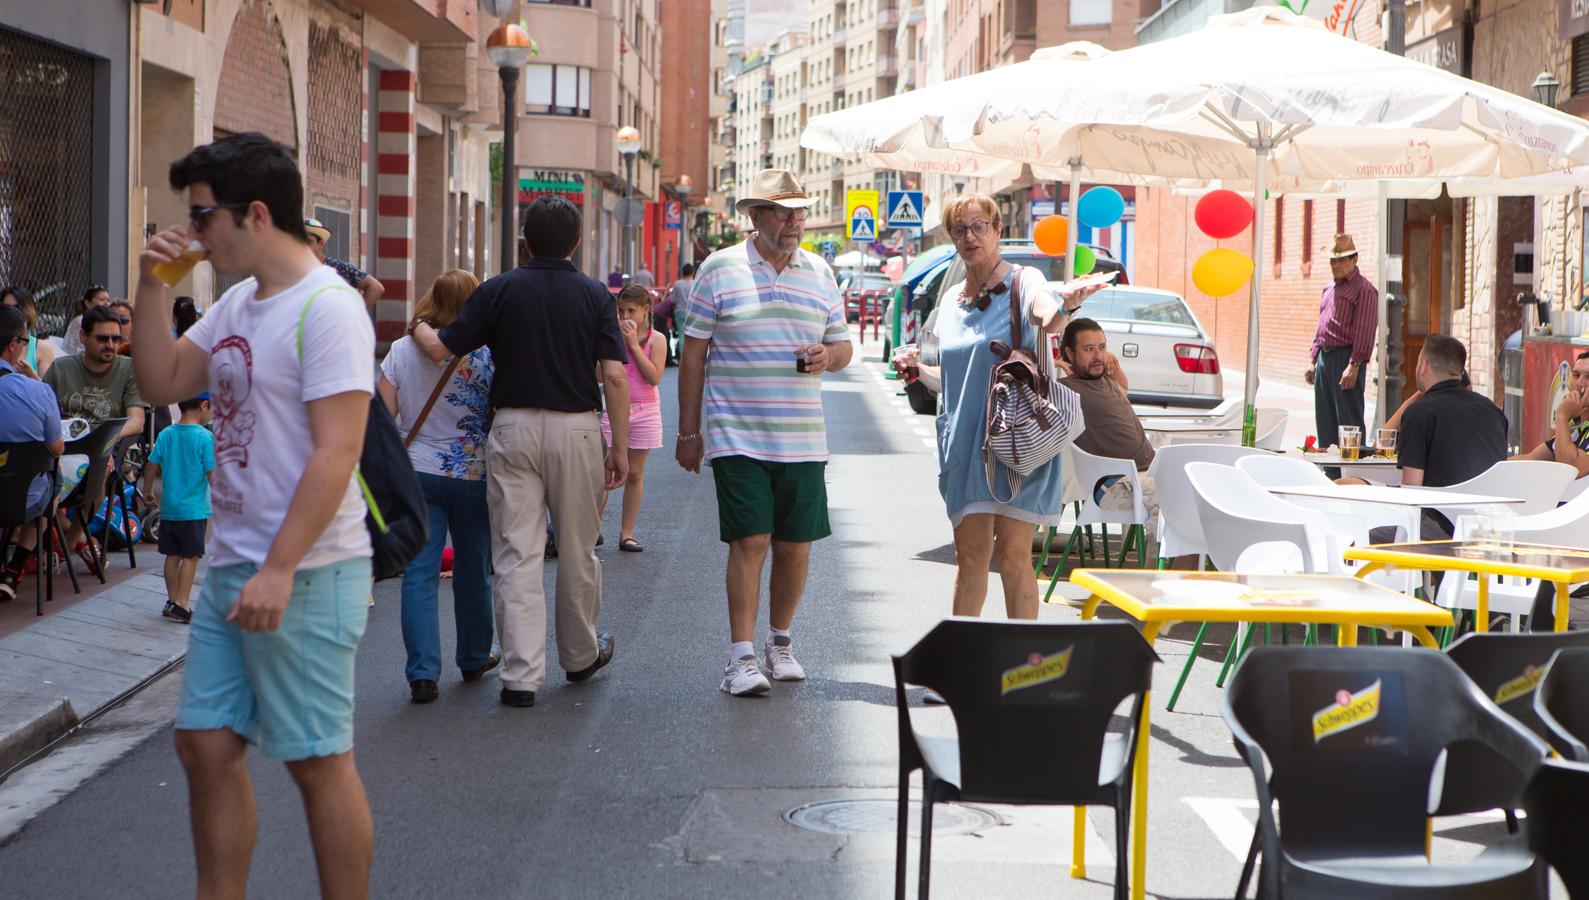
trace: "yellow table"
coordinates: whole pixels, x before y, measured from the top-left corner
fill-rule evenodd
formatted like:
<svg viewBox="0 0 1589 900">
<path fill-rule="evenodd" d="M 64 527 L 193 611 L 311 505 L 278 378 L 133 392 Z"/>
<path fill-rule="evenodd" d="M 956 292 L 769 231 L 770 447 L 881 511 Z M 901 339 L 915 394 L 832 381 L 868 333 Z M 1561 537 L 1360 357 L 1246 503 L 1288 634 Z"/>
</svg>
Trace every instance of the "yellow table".
<svg viewBox="0 0 1589 900">
<path fill-rule="evenodd" d="M 1408 631 L 1428 647 L 1439 647 L 1429 628 L 1452 624 L 1451 613 L 1437 606 L 1345 575 L 1258 575 L 1150 570 L 1082 569 L 1072 572 L 1070 581 L 1092 592 L 1081 611 L 1081 619 L 1091 619 L 1105 601 L 1143 623 L 1143 637 L 1152 645 L 1163 626 L 1182 621 L 1248 623 L 1338 625 L 1340 645 L 1356 644 L 1356 626 L 1367 625 Z M 1131 898 L 1144 898 L 1147 813 L 1147 778 L 1151 699 L 1143 697 L 1133 778 Z M 1085 808 L 1076 807 L 1071 877 L 1085 877 L 1082 837 L 1085 831 Z"/>
<path fill-rule="evenodd" d="M 1507 575 L 1537 579 L 1555 583 L 1555 627 L 1558 632 L 1566 630 L 1570 610 L 1569 601 L 1570 583 L 1589 581 L 1589 549 L 1517 543 L 1506 549 L 1491 542 L 1471 541 L 1430 541 L 1350 547 L 1343 555 L 1345 559 L 1368 562 L 1355 573 L 1359 579 L 1379 570 L 1399 567 L 1417 570 L 1474 573 L 1478 575 L 1476 631 L 1488 631 L 1489 575 Z"/>
</svg>

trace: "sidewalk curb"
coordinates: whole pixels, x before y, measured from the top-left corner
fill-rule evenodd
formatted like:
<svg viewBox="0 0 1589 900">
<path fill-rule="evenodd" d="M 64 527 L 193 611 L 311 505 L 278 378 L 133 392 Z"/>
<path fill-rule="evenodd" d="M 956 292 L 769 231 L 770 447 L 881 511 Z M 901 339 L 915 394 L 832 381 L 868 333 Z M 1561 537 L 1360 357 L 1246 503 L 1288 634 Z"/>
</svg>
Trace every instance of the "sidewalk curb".
<svg viewBox="0 0 1589 900">
<path fill-rule="evenodd" d="M 10 690 L 0 694 L 0 776 L 185 658 L 188 629 L 159 615 L 167 596 L 159 573 L 146 569 L 96 595 L 0 639 L 0 682 Z"/>
<path fill-rule="evenodd" d="M 70 731 L 81 721 L 67 698 L 13 693 L 0 694 L 0 773 L 7 772 L 50 743 Z"/>
</svg>

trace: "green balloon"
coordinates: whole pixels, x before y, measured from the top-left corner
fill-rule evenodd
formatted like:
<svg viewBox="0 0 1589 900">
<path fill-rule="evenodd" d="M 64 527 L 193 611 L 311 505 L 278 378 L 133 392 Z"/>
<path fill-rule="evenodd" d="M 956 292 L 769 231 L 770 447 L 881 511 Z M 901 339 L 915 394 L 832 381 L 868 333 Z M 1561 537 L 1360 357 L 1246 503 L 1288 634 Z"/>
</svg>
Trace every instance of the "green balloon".
<svg viewBox="0 0 1589 900">
<path fill-rule="evenodd" d="M 1078 244 L 1075 248 L 1075 258 L 1073 272 L 1075 276 L 1090 274 L 1096 266 L 1096 256 L 1089 246 Z"/>
</svg>

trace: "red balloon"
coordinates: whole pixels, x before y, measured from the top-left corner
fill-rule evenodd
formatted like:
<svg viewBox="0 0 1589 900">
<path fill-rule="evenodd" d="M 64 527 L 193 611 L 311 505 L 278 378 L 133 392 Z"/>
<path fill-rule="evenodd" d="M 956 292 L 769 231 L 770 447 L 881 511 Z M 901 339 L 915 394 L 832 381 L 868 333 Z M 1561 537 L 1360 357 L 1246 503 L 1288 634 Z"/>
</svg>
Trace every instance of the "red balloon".
<svg viewBox="0 0 1589 900">
<path fill-rule="evenodd" d="M 1217 239 L 1232 238 L 1239 234 L 1251 224 L 1254 214 L 1252 205 L 1246 198 L 1230 190 L 1217 190 L 1200 197 L 1195 208 L 1195 220 L 1200 230 L 1208 236 Z"/>
</svg>

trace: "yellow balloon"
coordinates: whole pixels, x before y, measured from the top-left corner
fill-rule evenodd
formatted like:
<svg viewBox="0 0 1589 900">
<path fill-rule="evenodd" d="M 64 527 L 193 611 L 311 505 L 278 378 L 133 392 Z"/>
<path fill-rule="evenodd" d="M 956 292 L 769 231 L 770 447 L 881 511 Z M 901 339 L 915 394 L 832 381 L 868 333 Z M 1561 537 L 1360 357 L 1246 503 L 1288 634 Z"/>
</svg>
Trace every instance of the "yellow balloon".
<svg viewBox="0 0 1589 900">
<path fill-rule="evenodd" d="M 1193 282 L 1200 291 L 1212 297 L 1223 297 L 1236 293 L 1252 278 L 1254 267 L 1253 260 L 1245 254 L 1229 248 L 1215 248 L 1204 253 L 1195 261 L 1192 272 Z"/>
</svg>

